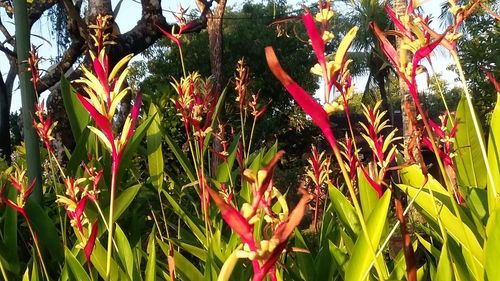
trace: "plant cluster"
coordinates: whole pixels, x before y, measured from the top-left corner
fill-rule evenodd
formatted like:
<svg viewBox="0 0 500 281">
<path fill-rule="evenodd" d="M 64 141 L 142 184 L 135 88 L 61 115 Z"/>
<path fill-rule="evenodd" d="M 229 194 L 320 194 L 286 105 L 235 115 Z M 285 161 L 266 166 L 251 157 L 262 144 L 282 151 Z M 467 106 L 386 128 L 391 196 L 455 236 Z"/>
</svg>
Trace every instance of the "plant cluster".
<svg viewBox="0 0 500 281">
<path fill-rule="evenodd" d="M 277 176 L 285 153 L 277 145 L 262 147 L 252 139 L 261 119 L 272 104 L 250 88 L 251 76 L 244 59 L 238 61 L 232 84 L 221 93 L 216 92 L 211 79 L 185 69 L 181 36 L 190 25 L 180 13 L 178 30 L 162 31 L 177 47 L 183 70 L 182 77 L 171 82 L 175 95 L 169 103 L 175 110 L 186 143 L 177 143 L 162 123 L 167 117 L 164 103 L 156 103 L 154 98 L 137 93 L 131 110 L 122 126 L 117 126 L 116 116 L 122 100 L 136 91 L 126 84 L 130 55 L 111 66 L 107 53 L 113 42 L 108 30 L 110 18 L 100 16 L 91 28 L 95 52 L 90 52 L 88 66 L 82 66 L 83 76 L 72 83 L 62 79 L 63 98 L 76 144 L 66 163 L 61 163 L 54 152 L 52 130 L 57 124 L 46 114 L 42 100 L 37 104 L 33 124 L 46 151 L 46 178 L 44 184 L 44 207 L 29 199 L 35 183 L 26 176 L 22 147 L 18 148 L 20 157 L 0 175 L 0 238 L 0 272 L 4 280 L 30 279 L 37 280 L 288 280 L 493 280 L 499 275 L 500 210 L 498 206 L 500 182 L 500 85 L 490 73 L 484 72 L 497 91 L 497 103 L 492 114 L 487 142 L 474 110 L 456 49 L 460 27 L 480 1 L 462 7 L 450 0 L 454 23 L 441 35 L 430 28 L 428 18 L 421 15 L 411 1 L 404 15 L 398 16 L 388 4 L 385 8 L 397 30 L 383 31 L 373 22 L 371 26 L 395 72 L 407 87 L 418 112 L 408 109 L 410 137 L 404 144 L 378 101 L 374 106 L 362 106 L 363 122 L 354 125 L 349 108 L 353 90 L 348 51 L 358 30 L 356 26 L 338 41 L 329 30 L 334 13 L 329 1 L 319 1 L 318 14 L 305 9 L 301 18 L 317 63 L 310 70 L 322 78 L 324 92 L 320 103 L 284 70 L 272 46 L 265 49 L 267 63 L 272 73 L 323 134 L 326 146 L 311 146 L 306 174 L 294 186 L 280 186 Z M 430 119 L 422 106 L 416 76 L 427 71 L 423 63 L 440 44 L 448 49 L 455 60 L 463 85 L 463 96 L 454 114 L 449 110 L 444 95 L 442 99 L 446 110 L 438 123 Z M 345 136 L 334 135 L 330 117 L 344 113 L 349 127 Z M 28 62 L 33 84 L 39 83 L 37 48 L 33 48 Z M 234 124 L 220 117 L 226 101 L 234 102 L 237 111 Z M 175 174 L 166 169 L 165 151 L 168 147 L 180 167 Z M 428 171 L 429 159 L 423 156 L 429 150 L 439 169 L 438 175 Z M 387 36 L 398 36 L 401 44 L 396 48 Z M 325 51 L 335 42 L 339 42 L 334 53 Z M 307 216 L 312 217 L 310 228 L 302 222 Z M 296 203 L 289 198 L 298 193 Z"/>
</svg>

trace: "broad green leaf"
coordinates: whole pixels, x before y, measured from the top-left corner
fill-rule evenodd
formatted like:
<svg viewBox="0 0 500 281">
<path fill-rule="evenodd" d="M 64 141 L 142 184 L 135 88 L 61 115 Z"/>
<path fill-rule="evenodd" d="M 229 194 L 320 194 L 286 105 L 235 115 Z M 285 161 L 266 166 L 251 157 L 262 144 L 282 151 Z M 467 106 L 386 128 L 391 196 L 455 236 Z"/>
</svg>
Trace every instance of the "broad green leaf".
<svg viewBox="0 0 500 281">
<path fill-rule="evenodd" d="M 373 260 L 373 253 L 371 252 L 369 243 L 364 234 L 360 232 L 352 253 L 346 271 L 346 280 L 364 280 L 369 272 L 374 262 L 379 262 Z M 391 196 L 391 191 L 388 189 L 381 198 L 367 221 L 367 230 L 371 244 L 371 247 L 377 252 L 379 244 L 386 222 L 387 224 L 387 217 Z"/>
<path fill-rule="evenodd" d="M 458 105 L 456 113 L 456 119 L 458 123 L 454 146 L 456 154 L 454 158 L 457 171 L 457 177 L 462 187 L 466 188 L 475 187 L 484 189 L 486 186 L 486 182 L 487 178 L 485 173 L 486 169 L 479 144 L 479 140 L 474 127 L 472 119 L 473 118 L 466 101 L 465 97 L 463 97 Z"/>
<path fill-rule="evenodd" d="M 229 280 L 234 269 L 238 261 L 237 251 L 240 249 L 236 249 L 226 260 L 223 265 L 220 271 L 217 281 L 227 281 Z"/>
<path fill-rule="evenodd" d="M 312 255 L 309 253 L 298 252 L 294 255 L 296 255 L 297 265 L 300 269 L 300 275 L 303 280 L 316 280 L 316 275 L 314 269 L 314 261 Z M 294 230 L 295 243 L 295 247 L 300 249 L 304 249 L 310 251 L 299 229 Z"/>
<path fill-rule="evenodd" d="M 75 174 L 82 161 L 84 160 L 87 155 L 87 151 L 88 152 L 86 148 L 89 141 L 90 130 L 87 126 L 84 129 L 77 140 L 75 148 L 72 153 L 67 165 L 67 169 L 71 174 Z"/>
<path fill-rule="evenodd" d="M 122 230 L 118 224 L 116 224 L 115 233 L 115 240 L 118 251 L 118 257 L 125 269 L 127 274 L 132 281 L 133 279 L 133 272 L 134 268 L 133 259 L 133 253 L 128 240 L 125 234 Z"/>
<path fill-rule="evenodd" d="M 119 219 L 122 214 L 130 205 L 134 199 L 142 185 L 141 184 L 137 184 L 135 185 L 130 187 L 121 192 L 117 198 L 115 199 L 115 203 L 113 217 L 113 222 L 115 222 Z M 109 212 L 109 207 L 108 205 L 103 211 L 107 219 Z"/>
<path fill-rule="evenodd" d="M 186 155 L 179 147 L 175 141 L 167 132 L 163 132 L 163 135 L 169 147 L 170 148 L 181 165 L 184 171 L 188 177 L 191 182 L 193 182 L 197 180 L 196 174 L 190 162 L 186 156 Z"/>
<path fill-rule="evenodd" d="M 266 165 L 269 163 L 276 154 L 278 150 L 278 142 L 276 141 L 273 145 L 265 154 L 262 159 L 262 163 Z"/>
<path fill-rule="evenodd" d="M 148 117 L 153 118 L 153 120 L 147 131 L 147 147 L 148 165 L 151 182 L 156 189 L 162 188 L 162 186 L 164 175 L 164 162 L 162 148 L 162 135 L 160 129 L 160 125 L 161 119 L 159 114 L 157 114 L 157 107 L 152 103 L 150 104 Z"/>
<path fill-rule="evenodd" d="M 345 278 L 346 271 L 349 259 L 349 256 L 337 247 L 332 241 L 328 241 L 328 243 L 329 251 L 332 257 L 339 269 L 338 269 L 342 276 Z"/>
<path fill-rule="evenodd" d="M 82 264 L 80 263 L 69 249 L 65 247 L 65 258 L 69 271 L 69 280 L 82 281 L 90 281 L 91 279 L 85 270 L 82 266 Z"/>
<path fill-rule="evenodd" d="M 145 281 L 155 281 L 156 279 L 156 255 L 155 234 L 155 228 L 154 226 L 149 237 L 149 240 L 147 250 L 147 263 L 145 271 Z"/>
<path fill-rule="evenodd" d="M 488 238 L 485 244 L 485 258 L 486 264 L 485 263 L 486 272 L 487 277 L 488 275 L 488 280 L 496 280 L 500 275 L 500 218 L 500 209 L 497 208 L 494 213 L 490 217 L 487 227 Z"/>
<path fill-rule="evenodd" d="M 361 207 L 363 212 L 363 216 L 365 220 L 368 218 L 372 211 L 375 207 L 379 199 L 378 194 L 368 181 L 365 176 L 361 169 L 358 169 L 358 177 L 359 185 L 358 183 L 360 197 Z"/>
<path fill-rule="evenodd" d="M 415 203 L 423 210 L 422 215 L 430 222 L 437 224 L 437 218 L 439 216 L 444 227 L 449 235 L 467 251 L 472 255 L 480 267 L 484 262 L 484 254 L 481 245 L 472 231 L 467 224 L 460 220 L 451 212 L 449 208 L 444 205 L 434 197 L 434 201 L 430 194 L 425 191 L 403 184 L 399 184 L 398 187 L 405 192 L 410 198 L 415 199 Z M 439 206 L 437 209 L 434 207 Z"/>
<path fill-rule="evenodd" d="M 491 118 L 489 138 L 488 145 L 488 158 L 489 166 L 491 170 L 493 178 L 493 184 L 488 178 L 488 203 L 490 207 L 490 211 L 495 209 L 497 200 L 496 199 L 500 191 L 500 93 L 497 93 L 497 101 Z M 493 194 L 493 186 L 494 184 L 497 195 Z"/>
<path fill-rule="evenodd" d="M 25 206 L 25 210 L 42 247 L 46 249 L 54 260 L 61 262 L 64 260 L 64 252 L 63 247 L 59 238 L 58 232 L 56 228 L 52 219 L 48 215 L 38 204 L 29 199 Z"/>
<path fill-rule="evenodd" d="M 63 100 L 64 105 L 75 141 L 78 141 L 83 130 L 87 127 L 89 120 L 89 114 L 83 106 L 77 97 L 76 92 L 71 86 L 68 80 L 63 76 L 61 78 L 61 93 Z"/>
<path fill-rule="evenodd" d="M 97 239 L 92 252 L 91 257 L 91 262 L 93 266 L 97 271 L 104 280 L 106 276 L 106 271 L 107 251 L 101 244 L 98 239 Z M 111 261 L 111 265 L 110 276 L 109 281 L 124 281 L 129 280 L 127 275 L 123 272 L 114 259 L 112 257 Z"/>
<path fill-rule="evenodd" d="M 438 260 L 438 264 L 435 276 L 434 276 L 433 280 L 453 280 L 453 273 L 451 260 L 448 254 L 448 251 L 447 242 L 445 242 L 442 247 L 440 256 Z"/>
<path fill-rule="evenodd" d="M 340 221 L 346 228 L 349 233 L 353 237 L 357 236 L 361 229 L 358 218 L 355 212 L 354 208 L 344 195 L 335 187 L 329 183 L 328 187 L 329 191 L 330 199 Z"/>
</svg>

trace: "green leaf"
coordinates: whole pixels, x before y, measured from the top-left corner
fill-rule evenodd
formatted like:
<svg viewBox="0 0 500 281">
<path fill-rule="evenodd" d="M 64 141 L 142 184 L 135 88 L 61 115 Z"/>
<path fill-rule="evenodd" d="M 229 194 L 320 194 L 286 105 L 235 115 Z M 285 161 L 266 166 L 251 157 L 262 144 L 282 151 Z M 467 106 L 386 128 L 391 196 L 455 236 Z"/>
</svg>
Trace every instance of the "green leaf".
<svg viewBox="0 0 500 281">
<path fill-rule="evenodd" d="M 314 266 L 315 264 L 312 256 L 310 253 L 296 252 L 297 265 L 300 269 L 300 275 L 303 280 L 316 280 L 315 275 Z M 294 230 L 295 243 L 295 247 L 300 249 L 304 249 L 309 250 L 309 249 L 302 235 L 298 229 Z"/>
<path fill-rule="evenodd" d="M 119 219 L 122 214 L 130 205 L 134 199 L 142 185 L 141 184 L 137 184 L 135 185 L 130 187 L 121 192 L 117 198 L 115 199 L 115 203 L 113 217 L 113 222 L 114 222 Z M 105 208 L 104 213 L 107 219 L 109 212 L 109 206 Z"/>
<path fill-rule="evenodd" d="M 431 195 L 425 191 L 409 186 L 403 184 L 399 184 L 398 187 L 405 192 L 410 198 L 415 199 L 415 203 L 423 210 L 422 214 L 429 222 L 433 222 L 434 224 L 438 224 L 437 220 L 439 216 L 446 231 L 449 235 L 467 251 L 471 254 L 479 265 L 483 265 L 484 261 L 483 250 L 474 233 L 467 224 L 457 218 L 450 210 L 450 209 L 443 204 L 434 196 L 435 202 Z"/>
<path fill-rule="evenodd" d="M 497 101 L 491 118 L 489 138 L 488 145 L 488 163 L 492 173 L 493 179 L 493 184 L 488 178 L 488 203 L 492 211 L 496 206 L 497 199 L 495 200 L 500 192 L 500 93 L 497 93 Z M 490 187 L 495 186 L 495 190 L 497 194 L 493 194 L 493 188 Z"/>
<path fill-rule="evenodd" d="M 157 107 L 152 103 L 150 104 L 148 117 L 153 118 L 153 120 L 147 131 L 147 145 L 148 165 L 151 182 L 156 189 L 161 189 L 163 181 L 164 175 L 164 162 L 162 148 L 162 135 L 160 129 L 160 124 L 161 120 L 159 114 L 157 114 Z"/>
<path fill-rule="evenodd" d="M 134 266 L 133 253 L 129 242 L 125 234 L 122 230 L 118 224 L 116 224 L 115 233 L 115 240 L 118 251 L 118 256 L 128 275 L 131 280 L 133 280 L 133 274 Z"/>
<path fill-rule="evenodd" d="M 445 242 L 442 247 L 440 256 L 438 260 L 438 264 L 435 276 L 434 276 L 433 280 L 453 280 L 453 272 L 452 267 L 451 260 L 448 254 L 448 250 L 447 243 Z"/>
<path fill-rule="evenodd" d="M 63 100 L 64 105 L 75 141 L 78 141 L 82 132 L 87 126 L 89 122 L 89 114 L 78 99 L 75 90 L 71 86 L 68 80 L 63 76 L 61 78 L 61 93 Z"/>
<path fill-rule="evenodd" d="M 457 175 L 459 182 L 463 188 L 477 187 L 478 188 L 485 188 L 487 178 L 485 173 L 486 169 L 480 148 L 478 136 L 477 137 L 472 118 L 473 118 L 466 101 L 465 97 L 463 97 L 458 105 L 456 113 L 456 119 L 458 123 L 455 139 L 454 147 L 457 154 L 454 158 L 457 171 Z"/>
<path fill-rule="evenodd" d="M 3 221 L 3 236 L 0 242 L 2 250 L 1 252 L 0 259 L 6 262 L 1 263 L 5 265 L 6 269 L 16 274 L 16 275 L 20 273 L 20 268 L 18 254 L 18 240 L 17 230 L 18 220 L 18 214 L 14 209 L 10 208 L 5 208 L 2 219 Z M 17 195 L 17 191 L 12 186 L 8 186 L 6 193 L 7 198 L 15 202 Z M 4 246 L 6 248 L 4 252 L 3 250 Z"/>
<path fill-rule="evenodd" d="M 164 194 L 171 205 L 173 210 L 190 229 L 191 231 L 197 238 L 200 242 L 205 243 L 206 239 L 206 238 L 201 229 L 201 226 L 197 225 L 194 221 L 183 209 L 171 195 L 167 192 L 163 190 L 163 194 Z"/>
<path fill-rule="evenodd" d="M 147 263 L 145 273 L 145 281 L 155 281 L 156 279 L 156 257 L 155 232 L 155 228 L 154 226 L 149 237 L 148 247 L 147 252 L 148 253 L 147 258 Z"/>
<path fill-rule="evenodd" d="M 151 116 L 144 120 L 140 126 L 138 126 L 130 139 L 123 153 L 120 164 L 120 168 L 117 179 L 121 179 L 123 174 L 127 169 L 131 162 L 132 157 L 134 156 L 137 150 L 149 127 L 153 123 L 153 119 Z"/>
<path fill-rule="evenodd" d="M 360 233 L 357 240 L 348 265 L 346 271 L 346 280 L 364 280 L 368 274 L 371 267 L 374 261 L 373 258 L 373 253 L 371 253 L 370 246 L 364 234 Z M 388 213 L 391 196 L 391 191 L 388 189 L 381 198 L 367 221 L 367 232 L 368 232 L 372 248 L 377 251 L 384 227 L 387 222 L 387 213 Z"/>
<path fill-rule="evenodd" d="M 105 279 L 106 275 L 106 268 L 107 252 L 105 248 L 101 244 L 98 239 L 97 239 L 92 252 L 91 259 L 92 264 L 102 278 Z M 111 259 L 110 281 L 116 281 L 129 280 L 127 275 L 123 272 L 114 259 Z"/>
<path fill-rule="evenodd" d="M 64 259 L 64 252 L 63 247 L 59 239 L 58 232 L 52 220 L 42 208 L 38 204 L 29 199 L 25 206 L 25 210 L 36 233 L 42 247 L 47 250 L 55 261 L 62 262 Z"/>
<path fill-rule="evenodd" d="M 335 210 L 341 223 L 345 226 L 347 230 L 352 237 L 356 237 L 361 229 L 358 218 L 354 209 L 354 208 L 344 195 L 335 187 L 330 183 L 328 184 L 330 199 Z"/>
<path fill-rule="evenodd" d="M 188 177 L 191 182 L 195 182 L 197 179 L 193 168 L 186 155 L 179 147 L 175 141 L 167 132 L 163 132 L 163 135 L 169 147 L 170 148 L 181 165 L 184 171 Z"/>
<path fill-rule="evenodd" d="M 201 248 L 198 247 L 186 242 L 187 241 L 176 239 L 170 239 L 173 243 L 181 248 L 190 254 L 200 259 L 201 260 L 206 260 L 207 258 L 207 252 L 205 249 Z"/>
<path fill-rule="evenodd" d="M 92 280 L 91 279 L 80 263 L 69 249 L 65 247 L 65 260 L 69 270 L 69 280 L 88 281 Z"/>
<path fill-rule="evenodd" d="M 488 280 L 496 280 L 500 274 L 500 217 L 500 210 L 498 207 L 490 217 L 487 227 L 488 238 L 485 244 L 485 267 Z"/>
<path fill-rule="evenodd" d="M 86 127 L 84 129 L 77 140 L 75 148 L 72 153 L 67 165 L 67 169 L 71 174 L 75 174 L 77 170 L 81 163 L 87 155 L 87 144 L 89 141 L 90 128 Z"/>
<path fill-rule="evenodd" d="M 363 212 L 363 216 L 365 220 L 367 219 L 377 204 L 379 199 L 378 194 L 368 181 L 365 176 L 361 169 L 358 169 L 359 190 L 361 206 Z"/>
</svg>

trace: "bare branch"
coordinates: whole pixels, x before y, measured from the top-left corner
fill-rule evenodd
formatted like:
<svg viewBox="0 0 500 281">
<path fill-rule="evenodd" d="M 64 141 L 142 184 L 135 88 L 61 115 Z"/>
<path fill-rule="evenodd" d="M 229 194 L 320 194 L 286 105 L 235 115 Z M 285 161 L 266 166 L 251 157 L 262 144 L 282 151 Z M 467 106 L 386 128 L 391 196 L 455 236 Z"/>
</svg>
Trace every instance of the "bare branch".
<svg viewBox="0 0 500 281">
<path fill-rule="evenodd" d="M 81 56 L 85 49 L 85 45 L 84 41 L 80 40 L 74 41 L 65 52 L 63 56 L 56 66 L 52 67 L 45 75 L 41 77 L 41 83 L 39 83 L 37 89 L 40 93 L 46 90 L 59 81 L 62 75 L 74 64 L 77 59 Z"/>
<path fill-rule="evenodd" d="M 4 53 L 8 56 L 15 58 L 17 58 L 17 54 L 13 51 L 9 49 L 2 44 L 0 44 L 0 51 Z"/>
</svg>

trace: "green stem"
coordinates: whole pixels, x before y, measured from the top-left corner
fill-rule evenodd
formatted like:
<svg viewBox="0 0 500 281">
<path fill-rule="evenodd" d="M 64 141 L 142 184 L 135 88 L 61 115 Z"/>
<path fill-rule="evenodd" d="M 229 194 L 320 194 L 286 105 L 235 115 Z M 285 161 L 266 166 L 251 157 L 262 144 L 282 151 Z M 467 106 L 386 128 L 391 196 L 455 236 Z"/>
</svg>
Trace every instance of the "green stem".
<svg viewBox="0 0 500 281">
<path fill-rule="evenodd" d="M 113 220 L 114 210 L 114 206 L 116 186 L 116 177 L 118 170 L 118 165 L 120 165 L 113 160 L 112 167 L 112 173 L 110 193 L 110 202 L 108 222 L 108 237 L 107 248 L 106 271 L 106 280 L 109 281 L 110 279 L 111 263 L 112 251 L 113 237 L 114 225 Z"/>
<path fill-rule="evenodd" d="M 179 51 L 181 64 L 183 73 L 183 77 L 185 78 L 187 77 L 186 73 L 184 60 L 183 55 L 182 49 L 180 43 L 179 45 Z"/>
<path fill-rule="evenodd" d="M 251 150 L 252 142 L 253 137 L 256 124 L 257 119 L 258 118 L 254 117 L 253 123 L 252 125 L 250 137 L 249 142 L 247 153 L 247 155 L 250 155 Z"/>
</svg>

